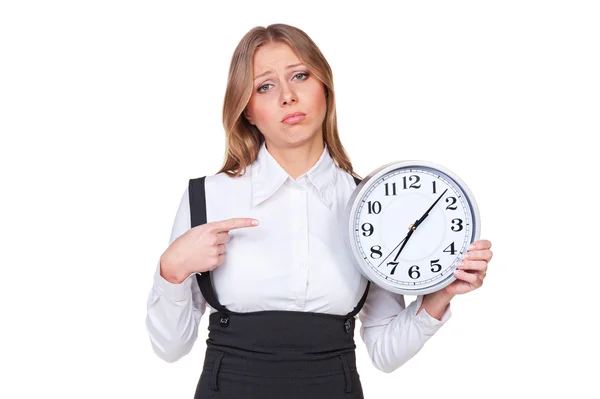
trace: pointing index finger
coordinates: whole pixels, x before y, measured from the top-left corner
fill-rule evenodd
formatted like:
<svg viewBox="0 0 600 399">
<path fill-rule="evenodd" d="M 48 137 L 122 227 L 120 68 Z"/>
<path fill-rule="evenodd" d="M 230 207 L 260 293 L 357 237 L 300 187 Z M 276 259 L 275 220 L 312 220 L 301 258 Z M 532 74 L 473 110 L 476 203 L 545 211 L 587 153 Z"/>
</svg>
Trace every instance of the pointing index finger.
<svg viewBox="0 0 600 399">
<path fill-rule="evenodd" d="M 258 225 L 258 220 L 251 218 L 233 218 L 213 223 L 213 228 L 218 232 L 224 232 L 235 229 L 242 228 L 250 227 L 254 227 Z"/>
</svg>

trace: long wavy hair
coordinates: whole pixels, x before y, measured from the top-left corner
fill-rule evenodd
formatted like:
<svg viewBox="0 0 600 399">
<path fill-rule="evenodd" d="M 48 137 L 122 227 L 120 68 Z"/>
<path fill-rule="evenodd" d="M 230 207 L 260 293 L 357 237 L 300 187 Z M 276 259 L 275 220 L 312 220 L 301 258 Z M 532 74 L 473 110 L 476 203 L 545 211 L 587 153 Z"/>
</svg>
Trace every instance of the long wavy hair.
<svg viewBox="0 0 600 399">
<path fill-rule="evenodd" d="M 253 28 L 241 39 L 232 56 L 223 107 L 223 124 L 226 136 L 226 148 L 224 164 L 217 173 L 223 172 L 234 178 L 245 173 L 247 167 L 257 159 L 259 149 L 265 139 L 262 133 L 244 117 L 244 111 L 251 97 L 253 88 L 253 56 L 258 47 L 270 42 L 280 42 L 289 45 L 308 68 L 325 86 L 327 111 L 323 122 L 323 137 L 330 155 L 339 168 L 354 176 L 361 178 L 354 173 L 352 164 L 339 138 L 338 132 L 332 72 L 330 66 L 318 47 L 304 31 L 286 24 L 273 24 L 266 27 L 258 26 Z"/>
</svg>

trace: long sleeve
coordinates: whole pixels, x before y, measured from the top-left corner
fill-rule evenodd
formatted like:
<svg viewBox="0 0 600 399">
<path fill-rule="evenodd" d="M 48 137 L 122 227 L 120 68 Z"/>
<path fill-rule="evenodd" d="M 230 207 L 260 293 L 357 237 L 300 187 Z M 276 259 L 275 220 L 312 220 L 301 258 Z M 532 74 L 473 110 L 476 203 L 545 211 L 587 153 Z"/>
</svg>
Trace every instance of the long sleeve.
<svg viewBox="0 0 600 399">
<path fill-rule="evenodd" d="M 168 362 L 174 362 L 190 352 L 197 338 L 199 322 L 206 309 L 206 302 L 196 282 L 195 274 L 191 275 L 179 284 L 170 283 L 160 275 L 160 261 L 158 261 L 154 276 L 153 285 L 148 297 L 147 304 L 146 326 L 154 352 L 162 359 Z M 191 228 L 188 192 L 186 188 L 181 200 L 172 228 L 169 245 L 181 235 Z"/>
<path fill-rule="evenodd" d="M 368 353 L 374 366 L 387 373 L 394 371 L 414 356 L 434 334 L 451 316 L 450 304 L 446 309 L 440 320 L 433 318 L 424 309 L 417 314 L 422 302 L 423 296 L 419 296 L 406 308 L 403 295 L 392 293 L 372 283 L 365 303 L 359 314 L 361 324 L 360 335 L 366 345 Z"/>
</svg>

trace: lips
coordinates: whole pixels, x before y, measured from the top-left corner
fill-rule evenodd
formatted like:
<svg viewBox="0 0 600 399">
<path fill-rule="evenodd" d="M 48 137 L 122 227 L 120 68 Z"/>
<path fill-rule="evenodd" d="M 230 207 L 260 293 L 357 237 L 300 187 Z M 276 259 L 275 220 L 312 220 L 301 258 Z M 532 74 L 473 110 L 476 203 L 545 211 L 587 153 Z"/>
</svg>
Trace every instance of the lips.
<svg viewBox="0 0 600 399">
<path fill-rule="evenodd" d="M 282 123 L 290 124 L 294 124 L 299 122 L 306 118 L 306 114 L 299 112 L 288 114 L 283 118 Z"/>
</svg>

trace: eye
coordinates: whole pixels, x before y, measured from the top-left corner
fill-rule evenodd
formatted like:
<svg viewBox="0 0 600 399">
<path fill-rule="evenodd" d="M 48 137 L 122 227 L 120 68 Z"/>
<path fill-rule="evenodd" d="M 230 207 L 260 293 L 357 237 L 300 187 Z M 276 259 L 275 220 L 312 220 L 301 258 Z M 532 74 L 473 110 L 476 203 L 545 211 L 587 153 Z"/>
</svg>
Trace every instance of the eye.
<svg viewBox="0 0 600 399">
<path fill-rule="evenodd" d="M 271 86 L 271 84 L 266 84 L 264 85 L 263 85 L 259 87 L 258 87 L 257 91 L 260 93 L 263 93 L 267 91 L 262 89 L 269 86 Z"/>
<path fill-rule="evenodd" d="M 308 78 L 309 74 L 307 73 L 299 73 L 293 76 L 295 77 L 302 76 L 306 76 L 303 78 L 298 80 L 306 80 Z"/>
</svg>

